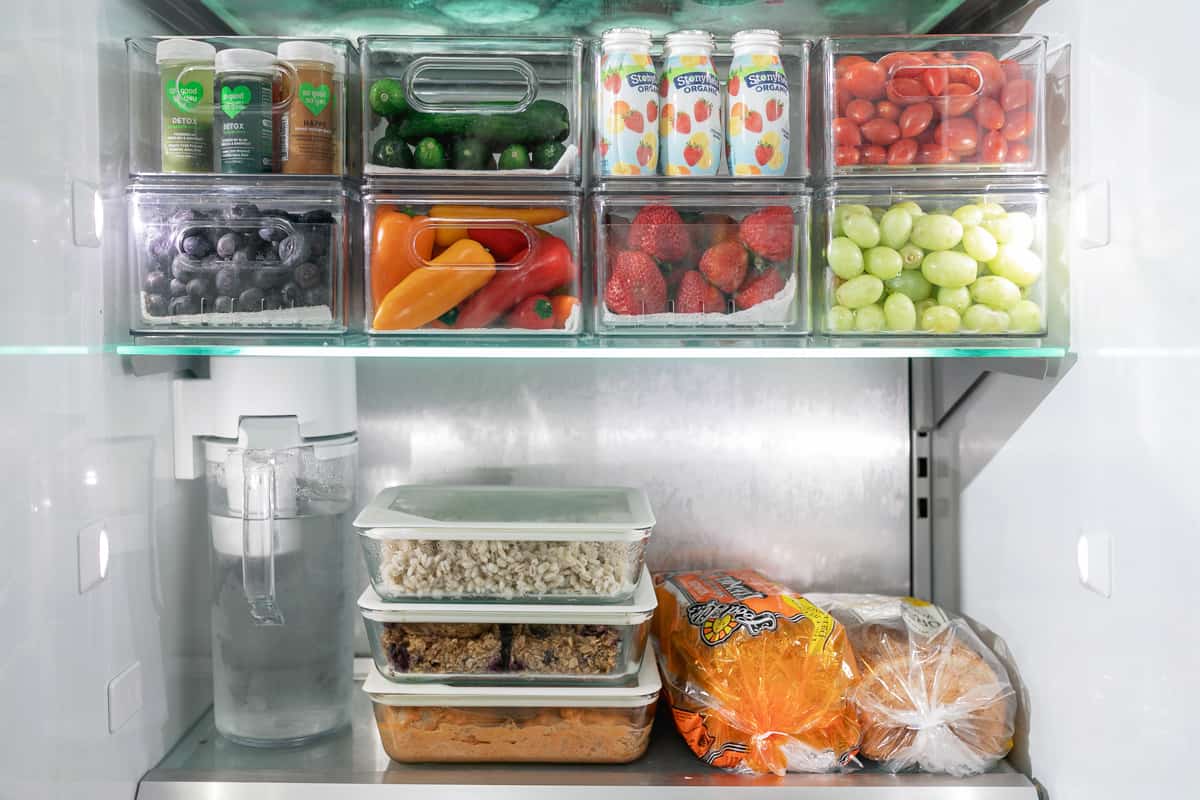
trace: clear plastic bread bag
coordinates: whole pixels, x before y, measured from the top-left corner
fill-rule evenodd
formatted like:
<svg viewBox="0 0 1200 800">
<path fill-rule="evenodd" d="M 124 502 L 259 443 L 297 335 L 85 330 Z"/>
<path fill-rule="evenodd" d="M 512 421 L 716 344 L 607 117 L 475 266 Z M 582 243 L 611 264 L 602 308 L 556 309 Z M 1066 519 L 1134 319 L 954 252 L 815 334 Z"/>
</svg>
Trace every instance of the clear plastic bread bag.
<svg viewBox="0 0 1200 800">
<path fill-rule="evenodd" d="M 1012 746 L 1017 698 L 1004 665 L 963 619 L 917 599 L 859 594 L 812 594 L 808 598 L 834 615 L 845 626 L 856 654 L 861 675 L 850 696 L 858 710 L 863 732 L 861 754 L 892 771 L 917 770 L 961 776 L 983 773 L 1006 756 Z"/>
</svg>

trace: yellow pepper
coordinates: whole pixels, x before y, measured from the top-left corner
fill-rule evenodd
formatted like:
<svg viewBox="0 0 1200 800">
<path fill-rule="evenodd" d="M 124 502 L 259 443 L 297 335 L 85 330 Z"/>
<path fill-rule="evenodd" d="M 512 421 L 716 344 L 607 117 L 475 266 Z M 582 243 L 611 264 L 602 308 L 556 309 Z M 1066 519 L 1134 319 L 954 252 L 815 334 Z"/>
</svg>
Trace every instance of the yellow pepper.
<svg viewBox="0 0 1200 800">
<path fill-rule="evenodd" d="M 418 224 L 428 218 L 423 216 L 411 216 L 395 210 L 391 206 L 381 205 L 376 213 L 374 243 L 371 256 L 370 273 L 372 309 L 378 307 L 389 291 L 400 283 L 414 271 L 426 265 L 432 257 L 434 241 L 434 229 Z"/>
<path fill-rule="evenodd" d="M 469 239 L 463 239 L 454 243 L 426 266 L 415 270 L 400 283 L 389 291 L 376 311 L 373 323 L 374 330 L 413 330 L 434 321 L 483 287 L 495 274 L 495 260 L 483 246 Z"/>
<path fill-rule="evenodd" d="M 431 208 L 429 216 L 434 219 L 493 219 L 521 221 L 534 226 L 546 225 L 565 218 L 569 214 L 566 210 L 555 208 L 515 208 L 459 205 L 436 205 Z M 467 226 L 459 227 L 437 225 L 436 230 L 436 241 L 439 246 L 447 247 L 457 241 L 467 238 L 468 234 Z"/>
</svg>

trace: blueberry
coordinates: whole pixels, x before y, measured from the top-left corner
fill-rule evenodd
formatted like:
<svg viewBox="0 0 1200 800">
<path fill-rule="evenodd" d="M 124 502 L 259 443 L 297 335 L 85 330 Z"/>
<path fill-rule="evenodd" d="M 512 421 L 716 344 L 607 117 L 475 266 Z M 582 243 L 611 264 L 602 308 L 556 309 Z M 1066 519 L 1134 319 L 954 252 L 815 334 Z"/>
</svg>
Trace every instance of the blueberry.
<svg viewBox="0 0 1200 800">
<path fill-rule="evenodd" d="M 280 310 L 283 306 L 283 300 L 279 292 L 275 291 L 271 291 L 265 295 L 263 303 L 263 310 Z"/>
<path fill-rule="evenodd" d="M 257 206 L 251 203 L 238 203 L 230 207 L 227 214 L 228 218 L 236 220 L 246 220 L 259 218 L 261 213 Z"/>
<path fill-rule="evenodd" d="M 234 309 L 234 301 L 233 297 L 225 295 L 218 295 L 214 301 L 213 310 L 217 313 L 231 313 Z"/>
<path fill-rule="evenodd" d="M 231 267 L 226 267 L 217 272 L 214 280 L 216 289 L 220 294 L 232 296 L 237 293 L 239 284 L 239 276 L 237 270 Z"/>
<path fill-rule="evenodd" d="M 171 244 L 169 235 L 160 230 L 155 230 L 148 234 L 145 240 L 145 249 L 148 256 L 153 259 L 159 259 L 169 251 Z"/>
<path fill-rule="evenodd" d="M 264 299 L 264 295 L 263 291 L 257 288 L 250 288 L 241 293 L 237 301 L 238 309 L 242 311 L 256 311 L 261 310 Z"/>
<path fill-rule="evenodd" d="M 168 307 L 168 313 L 172 315 L 183 315 L 199 313 L 199 306 L 198 302 L 195 298 L 187 296 L 176 297 L 171 300 Z"/>
<path fill-rule="evenodd" d="M 208 255 L 211 251 L 211 247 L 207 237 L 202 234 L 196 233 L 192 233 L 181 240 L 181 251 L 192 258 L 202 258 Z"/>
<path fill-rule="evenodd" d="M 209 294 L 211 284 L 206 278 L 198 277 L 189 281 L 186 286 L 187 294 L 198 300 Z"/>
<path fill-rule="evenodd" d="M 322 280 L 322 272 L 320 268 L 311 262 L 306 262 L 296 267 L 293 276 L 294 281 L 303 289 L 311 289 L 320 285 Z"/>
<path fill-rule="evenodd" d="M 327 209 L 318 209 L 307 212 L 301 215 L 301 222 L 308 224 L 331 224 L 335 221 L 333 215 Z"/>
<path fill-rule="evenodd" d="M 184 281 L 189 280 L 202 270 L 199 262 L 183 254 L 179 254 L 173 259 L 171 267 L 171 272 L 174 277 Z"/>
<path fill-rule="evenodd" d="M 253 286 L 263 289 L 272 289 L 280 286 L 287 281 L 290 272 L 284 268 L 276 266 L 270 267 L 260 267 L 255 270 L 252 279 Z"/>
<path fill-rule="evenodd" d="M 260 239 L 266 242 L 277 242 L 282 240 L 288 235 L 285 229 L 275 225 L 266 225 L 258 229 L 258 235 Z"/>
<path fill-rule="evenodd" d="M 169 279 L 165 273 L 160 271 L 155 270 L 147 273 L 143 281 L 143 288 L 146 292 L 165 295 L 169 289 Z"/>
<path fill-rule="evenodd" d="M 328 305 L 329 301 L 329 296 L 327 290 L 323 287 L 317 287 L 306 290 L 305 295 L 305 305 L 314 306 Z"/>
<path fill-rule="evenodd" d="M 244 269 L 251 267 L 254 261 L 255 252 L 247 248 L 242 248 L 233 254 L 232 263 L 235 268 Z"/>
<path fill-rule="evenodd" d="M 240 238 L 237 234 L 230 232 L 221 236 L 216 245 L 216 252 L 219 257 L 223 259 L 228 259 L 232 257 L 236 251 L 240 242 Z"/>
<path fill-rule="evenodd" d="M 297 232 L 281 240 L 278 245 L 278 251 L 280 259 L 284 266 L 291 268 L 297 267 L 308 260 L 311 250 L 308 237 L 302 233 Z"/>
<path fill-rule="evenodd" d="M 287 282 L 281 289 L 281 296 L 285 307 L 295 307 L 303 304 L 304 292 L 295 282 Z"/>
<path fill-rule="evenodd" d="M 152 293 L 146 295 L 145 301 L 147 313 L 152 316 L 166 316 L 168 312 L 168 299 L 162 294 Z"/>
<path fill-rule="evenodd" d="M 187 282 L 177 279 L 171 279 L 169 286 L 169 292 L 172 297 L 179 297 L 187 294 Z"/>
</svg>

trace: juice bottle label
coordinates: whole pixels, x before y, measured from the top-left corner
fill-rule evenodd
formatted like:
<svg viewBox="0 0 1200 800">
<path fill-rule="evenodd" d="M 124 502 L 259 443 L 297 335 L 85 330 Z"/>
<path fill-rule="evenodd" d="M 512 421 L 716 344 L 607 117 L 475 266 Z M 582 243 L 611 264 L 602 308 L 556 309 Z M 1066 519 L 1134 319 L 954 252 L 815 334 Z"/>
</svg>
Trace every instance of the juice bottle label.
<svg viewBox="0 0 1200 800">
<path fill-rule="evenodd" d="M 213 69 L 192 67 L 180 78 L 186 66 L 179 64 L 162 68 L 160 73 L 162 85 L 161 111 L 162 115 L 161 134 L 162 171 L 176 173 L 211 172 L 213 168 L 212 136 L 213 108 L 212 90 L 213 82 Z"/>
<path fill-rule="evenodd" d="M 598 143 L 602 175 L 654 175 L 657 169 L 659 144 L 656 125 L 659 110 L 656 78 L 650 53 L 608 52 L 602 54 Z"/>
<path fill-rule="evenodd" d="M 324 69 L 297 67 L 298 87 L 285 111 L 280 115 L 278 154 L 282 172 L 286 174 L 334 174 L 335 104 L 333 94 L 333 73 Z"/>
<path fill-rule="evenodd" d="M 728 101 L 728 158 L 731 174 L 745 176 L 781 176 L 786 174 L 790 147 L 789 120 L 789 87 L 779 56 L 771 52 L 734 55 L 727 87 Z"/>
<path fill-rule="evenodd" d="M 268 77 L 240 77 L 229 80 L 220 80 L 215 118 L 218 134 L 218 147 L 221 174 L 237 174 L 270 173 L 273 165 L 274 149 L 272 94 L 272 80 Z"/>
<path fill-rule="evenodd" d="M 662 147 L 663 171 L 665 175 L 711 176 L 718 172 L 723 145 L 720 84 L 710 58 L 705 55 L 672 55 L 668 57 L 660 87 L 660 94 L 662 102 L 660 132 Z"/>
</svg>

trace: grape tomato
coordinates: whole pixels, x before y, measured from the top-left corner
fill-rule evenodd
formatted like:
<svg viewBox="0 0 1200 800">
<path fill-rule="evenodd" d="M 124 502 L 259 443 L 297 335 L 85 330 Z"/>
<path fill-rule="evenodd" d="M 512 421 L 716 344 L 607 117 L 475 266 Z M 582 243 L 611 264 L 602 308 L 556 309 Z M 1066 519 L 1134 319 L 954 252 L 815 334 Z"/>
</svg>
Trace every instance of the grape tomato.
<svg viewBox="0 0 1200 800">
<path fill-rule="evenodd" d="M 853 64 L 848 67 L 843 78 L 844 84 L 856 97 L 869 100 L 875 100 L 883 96 L 887 77 L 886 72 L 879 66 L 868 61 Z"/>
<path fill-rule="evenodd" d="M 1005 124 L 1005 114 L 1000 102 L 992 98 L 985 97 L 980 100 L 974 110 L 974 117 L 980 126 L 990 131 L 999 131 Z"/>
<path fill-rule="evenodd" d="M 901 132 L 896 123 L 889 120 L 876 118 L 869 121 L 861 126 L 861 135 L 869 142 L 873 144 L 887 146 L 901 138 Z"/>
<path fill-rule="evenodd" d="M 999 131 L 993 130 L 985 134 L 981 144 L 980 155 L 982 163 L 1004 163 L 1007 159 L 1010 151 L 1008 142 Z"/>
<path fill-rule="evenodd" d="M 947 69 L 942 67 L 928 67 L 923 70 L 922 81 L 930 96 L 940 96 L 945 90 L 949 82 L 949 78 Z"/>
<path fill-rule="evenodd" d="M 1029 146 L 1022 142 L 1006 142 L 1008 146 L 1005 159 L 1007 163 L 1025 163 L 1029 161 L 1031 156 L 1031 152 Z"/>
<path fill-rule="evenodd" d="M 888 148 L 887 161 L 888 165 L 907 165 L 913 163 L 918 153 L 918 144 L 916 140 L 911 138 L 902 138 L 894 143 Z"/>
<path fill-rule="evenodd" d="M 861 154 L 858 147 L 850 146 L 837 146 L 834 152 L 835 160 L 835 164 L 839 166 L 848 166 L 858 164 L 861 158 Z"/>
<path fill-rule="evenodd" d="M 847 55 L 838 59 L 835 65 L 835 73 L 837 78 L 843 78 L 850 67 L 859 63 L 863 63 L 869 61 L 865 57 L 857 55 Z"/>
<path fill-rule="evenodd" d="M 1004 87 L 1000 96 L 1000 104 L 1005 112 L 1023 108 L 1029 105 L 1033 98 L 1033 84 L 1029 81 L 1022 78 L 1008 82 Z"/>
<path fill-rule="evenodd" d="M 884 147 L 877 144 L 869 144 L 862 147 L 861 154 L 862 162 L 868 164 L 877 165 L 886 163 L 887 157 L 887 151 Z"/>
<path fill-rule="evenodd" d="M 1014 111 L 1006 115 L 1006 122 L 1001 132 L 1006 140 L 1011 141 L 1024 139 L 1028 137 L 1034 128 L 1034 115 L 1027 111 Z"/>
<path fill-rule="evenodd" d="M 922 67 L 926 64 L 923 59 L 915 53 L 900 51 L 886 54 L 878 59 L 876 63 L 883 71 L 887 78 L 896 77 L 897 71 L 906 67 Z"/>
<path fill-rule="evenodd" d="M 926 91 L 924 86 L 918 81 L 912 78 L 896 78 L 887 82 L 886 93 L 889 100 L 900 105 L 905 105 L 920 102 L 926 99 Z"/>
<path fill-rule="evenodd" d="M 850 146 L 856 146 L 861 144 L 861 135 L 859 126 L 855 124 L 851 119 L 842 117 L 833 120 L 833 128 L 834 140 L 837 145 Z"/>
<path fill-rule="evenodd" d="M 958 155 L 974 154 L 978 146 L 978 129 L 974 120 L 966 117 L 948 119 L 940 123 L 935 130 L 934 143 L 945 146 Z"/>
<path fill-rule="evenodd" d="M 875 111 L 876 116 L 894 121 L 898 121 L 901 115 L 901 108 L 897 104 L 887 100 L 881 100 L 876 104 Z"/>
<path fill-rule="evenodd" d="M 844 116 L 860 126 L 875 117 L 876 111 L 876 107 L 871 101 L 862 99 L 855 99 L 846 104 Z"/>
<path fill-rule="evenodd" d="M 1005 59 L 1000 62 L 1001 68 L 1005 76 L 1007 81 L 1011 81 L 1023 78 L 1023 71 L 1020 64 L 1010 59 Z"/>
<path fill-rule="evenodd" d="M 899 117 L 899 130 L 902 137 L 909 138 L 915 137 L 927 129 L 933 118 L 933 106 L 927 103 L 916 103 L 906 107 Z"/>
<path fill-rule="evenodd" d="M 978 89 L 973 89 L 967 84 L 954 82 L 947 86 L 944 95 L 933 100 L 934 109 L 943 117 L 960 116 L 970 111 L 979 99 L 980 95 Z"/>
</svg>

